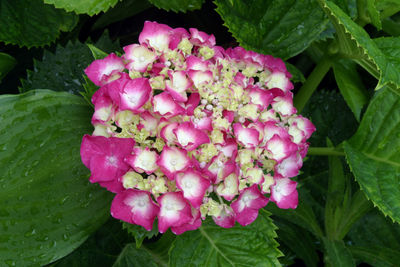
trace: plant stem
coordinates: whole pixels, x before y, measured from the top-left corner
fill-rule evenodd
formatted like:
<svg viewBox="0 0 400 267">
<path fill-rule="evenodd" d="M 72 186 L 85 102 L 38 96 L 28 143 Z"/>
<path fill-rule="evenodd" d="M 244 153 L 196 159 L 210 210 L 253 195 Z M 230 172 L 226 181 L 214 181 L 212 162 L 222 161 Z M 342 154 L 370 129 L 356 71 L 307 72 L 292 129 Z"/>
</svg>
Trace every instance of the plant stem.
<svg viewBox="0 0 400 267">
<path fill-rule="evenodd" d="M 313 93 L 317 88 L 323 78 L 329 70 L 332 64 L 329 58 L 324 57 L 316 66 L 296 95 L 294 99 L 294 105 L 297 109 L 299 113 L 300 113 L 306 104 Z"/>
<path fill-rule="evenodd" d="M 345 153 L 341 150 L 336 149 L 338 148 L 328 147 L 309 147 L 308 152 L 307 154 L 310 155 L 329 156 L 345 156 Z"/>
</svg>

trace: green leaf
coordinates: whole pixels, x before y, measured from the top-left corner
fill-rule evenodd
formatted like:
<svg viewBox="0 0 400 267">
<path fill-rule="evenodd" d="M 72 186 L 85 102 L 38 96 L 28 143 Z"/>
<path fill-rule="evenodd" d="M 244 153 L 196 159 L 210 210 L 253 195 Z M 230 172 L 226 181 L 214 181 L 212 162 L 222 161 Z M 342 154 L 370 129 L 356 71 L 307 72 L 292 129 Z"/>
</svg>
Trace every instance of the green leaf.
<svg viewBox="0 0 400 267">
<path fill-rule="evenodd" d="M 347 184 L 340 157 L 336 156 L 328 156 L 329 164 L 329 172 L 328 189 L 326 198 L 325 209 L 325 226 L 326 236 L 330 239 L 336 239 L 338 225 L 341 221 L 344 214 L 344 209 L 347 205 L 349 200 L 349 185 Z M 327 138 L 327 143 L 328 147 L 333 147 L 331 141 Z"/>
<path fill-rule="evenodd" d="M 91 52 L 94 58 L 94 59 L 98 60 L 96 59 L 102 59 L 108 56 L 108 54 L 95 46 L 91 44 L 87 44 L 87 45 Z"/>
<path fill-rule="evenodd" d="M 136 248 L 134 244 L 127 244 L 113 265 L 113 267 L 140 267 L 144 266 L 149 267 L 158 267 L 158 266 L 154 261 L 151 255 L 145 250 Z"/>
<path fill-rule="evenodd" d="M 376 6 L 376 0 L 366 0 L 366 10 L 369 16 L 369 18 L 372 24 L 379 30 L 383 29 L 382 28 L 382 25 L 380 15 L 380 13 Z"/>
<path fill-rule="evenodd" d="M 307 266 L 312 267 L 316 267 L 318 263 L 319 259 L 318 255 L 316 251 L 315 241 L 316 239 L 308 232 L 302 228 L 291 223 L 285 220 L 279 219 L 274 221 L 278 228 L 277 232 L 280 245 L 284 244 L 294 252 L 298 258 L 302 259 Z"/>
<path fill-rule="evenodd" d="M 374 39 L 374 41 L 381 51 L 383 52 L 387 59 L 388 63 L 389 64 L 395 68 L 396 70 L 400 72 L 400 37 L 384 37 L 380 38 Z"/>
<path fill-rule="evenodd" d="M 123 229 L 124 229 L 131 235 L 135 238 L 137 248 L 140 248 L 145 238 L 149 239 L 154 237 L 158 235 L 158 228 L 156 220 L 153 225 L 153 227 L 151 231 L 147 231 L 144 227 L 138 225 L 126 223 L 127 222 L 123 222 Z"/>
<path fill-rule="evenodd" d="M 355 246 L 351 246 L 348 248 L 354 257 L 359 259 L 375 267 L 388 267 L 397 266 L 400 261 L 400 254 L 398 251 L 387 248 L 376 246 L 367 247 Z"/>
<path fill-rule="evenodd" d="M 220 14 L 225 24 L 236 40 L 246 49 L 287 59 L 297 55 L 308 47 L 310 43 L 319 38 L 320 34 L 324 31 L 329 21 L 324 14 L 318 7 L 317 1 L 309 0 L 300 1 L 290 0 L 253 0 L 249 1 L 237 0 L 215 0 L 217 7 L 216 11 Z"/>
<path fill-rule="evenodd" d="M 291 80 L 296 83 L 297 82 L 304 83 L 306 80 L 302 72 L 295 66 L 291 64 L 286 62 L 285 64 L 287 68 L 287 69 L 292 75 L 292 76 Z"/>
<path fill-rule="evenodd" d="M 33 71 L 29 70 L 27 72 L 27 79 L 22 81 L 22 87 L 20 88 L 20 92 L 24 92 L 38 88 L 44 88 L 56 91 L 65 91 L 79 95 L 84 91 L 84 87 L 91 83 L 85 81 L 84 76 L 84 70 L 94 59 L 91 51 L 86 44 L 83 44 L 79 42 L 68 42 L 65 47 L 58 45 L 54 53 L 45 50 L 43 56 L 42 61 L 34 61 L 34 66 Z M 101 52 L 105 55 L 104 51 L 108 52 L 112 51 L 115 45 L 105 33 L 96 43 L 96 48 L 97 56 Z"/>
<path fill-rule="evenodd" d="M 383 88 L 371 101 L 367 110 L 356 133 L 344 146 L 347 160 L 356 179 L 367 196 L 384 214 L 389 216 L 395 221 L 400 222 L 400 186 L 399 182 L 400 176 L 400 129 L 399 125 L 400 121 L 400 96 L 387 88 Z"/>
<path fill-rule="evenodd" d="M 52 267 L 80 267 L 103 266 L 111 266 L 116 260 L 126 244 L 132 242 L 132 237 L 122 229 L 122 224 L 117 220 L 111 217 L 108 221 L 86 240 L 81 246 L 65 257 L 52 264 Z"/>
<path fill-rule="evenodd" d="M 2 0 L 0 3 L 0 41 L 10 44 L 19 45 L 17 46 L 36 47 L 43 46 L 54 42 L 60 34 L 60 31 L 70 31 L 74 28 L 78 21 L 78 17 L 74 14 L 57 9 L 50 5 L 44 4 L 42 0 L 21 0 L 17 1 L 13 0 Z"/>
<path fill-rule="evenodd" d="M 204 222 L 199 230 L 187 232 L 177 237 L 170 251 L 170 260 L 169 265 L 172 267 L 177 266 L 181 267 L 188 266 L 280 266 L 277 257 L 281 256 L 281 252 L 277 248 L 276 235 L 275 231 L 276 227 L 269 217 L 269 213 L 261 209 L 256 221 L 249 225 L 244 227 L 238 225 L 232 228 L 226 229 L 219 227 L 211 220 Z"/>
<path fill-rule="evenodd" d="M 397 90 L 400 86 L 400 72 L 388 61 L 386 57 L 378 47 L 372 40 L 364 29 L 355 23 L 347 14 L 331 1 L 319 0 L 323 9 L 328 15 L 335 27 L 338 36 L 340 52 L 341 53 L 352 59 L 359 64 L 375 77 L 379 80 L 375 90 L 381 89 L 384 85 L 390 85 L 393 90 Z"/>
<path fill-rule="evenodd" d="M 79 94 L 83 89 L 81 84 L 84 82 L 84 70 L 93 60 L 90 50 L 87 46 L 79 42 L 70 42 L 64 47 L 58 45 L 54 54 L 45 49 L 42 60 L 43 61 L 38 61 L 34 60 L 34 71 L 28 70 L 27 73 L 27 79 L 22 81 L 22 87 L 20 88 L 20 92 L 24 92 L 38 88 L 44 88 L 56 91 L 66 91 L 70 93 Z"/>
<path fill-rule="evenodd" d="M 336 61 L 333 65 L 333 68 L 336 81 L 340 91 L 346 102 L 352 111 L 357 121 L 360 121 L 361 112 L 363 107 L 368 101 L 366 91 L 357 72 L 355 63 L 349 60 L 344 59 Z"/>
<path fill-rule="evenodd" d="M 107 11 L 111 7 L 115 6 L 119 0 L 44 0 L 45 3 L 54 5 L 57 8 L 64 9 L 69 12 L 74 12 L 78 14 L 87 14 L 91 16 Z"/>
<path fill-rule="evenodd" d="M 169 11 L 171 10 L 175 12 L 183 12 L 192 11 L 198 9 L 200 9 L 205 0 L 154 0 L 149 0 L 150 3 L 161 9 L 163 9 Z"/>
<path fill-rule="evenodd" d="M 392 222 L 389 218 L 385 218 L 377 209 L 373 209 L 357 222 L 353 226 L 348 235 L 351 242 L 354 246 L 348 246 L 354 257 L 358 258 L 374 266 L 380 267 L 387 266 L 397 266 L 400 261 L 400 225 Z"/>
<path fill-rule="evenodd" d="M 323 242 L 326 254 L 324 255 L 325 259 L 326 262 L 330 264 L 330 266 L 334 266 L 347 267 L 356 266 L 356 265 L 352 256 L 352 255 L 345 245 L 343 241 L 339 240 L 330 240 L 326 238 L 323 238 Z"/>
<path fill-rule="evenodd" d="M 0 165 L 6 168 L 0 168 L 0 242 L 0 265 L 6 264 L 15 266 L 44 265 L 65 256 L 76 248 L 109 217 L 110 194 L 88 182 L 89 171 L 81 162 L 79 150 L 82 135 L 90 131 L 90 111 L 82 98 L 66 93 L 61 93 L 45 90 L 36 90 L 20 95 L 1 95 L 0 100 L 0 119 L 2 123 L 0 130 Z"/>
<path fill-rule="evenodd" d="M 6 76 L 8 72 L 12 70 L 17 63 L 16 59 L 10 55 L 5 53 L 1 53 L 0 51 L 0 81 Z"/>
<path fill-rule="evenodd" d="M 105 13 L 100 15 L 99 17 L 93 25 L 91 30 L 96 30 L 107 26 L 111 24 L 125 19 L 133 16 L 153 6 L 146 0 L 124 0 L 121 2 L 117 3 L 117 5 L 109 10 Z"/>
</svg>

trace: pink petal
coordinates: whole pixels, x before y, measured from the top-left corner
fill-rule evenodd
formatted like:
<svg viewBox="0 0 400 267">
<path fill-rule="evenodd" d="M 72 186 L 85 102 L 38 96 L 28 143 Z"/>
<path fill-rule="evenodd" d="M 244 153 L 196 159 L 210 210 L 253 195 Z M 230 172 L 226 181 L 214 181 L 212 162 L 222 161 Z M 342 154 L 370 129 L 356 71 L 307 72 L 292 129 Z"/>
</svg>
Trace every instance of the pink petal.
<svg viewBox="0 0 400 267">
<path fill-rule="evenodd" d="M 152 151 L 147 147 L 143 149 L 139 147 L 135 147 L 133 150 L 133 155 L 129 155 L 125 157 L 125 161 L 136 171 L 140 173 L 146 172 L 144 173 L 149 174 L 150 174 L 157 170 L 158 167 L 156 162 L 157 162 L 159 156 L 158 155 L 155 151 Z"/>
<path fill-rule="evenodd" d="M 178 143 L 184 148 L 189 151 L 196 149 L 199 145 L 211 142 L 207 134 L 203 131 L 195 128 L 193 124 L 190 122 L 183 122 L 178 125 L 173 131 L 176 136 L 177 140 Z"/>
<path fill-rule="evenodd" d="M 209 117 L 204 117 L 200 119 L 194 118 L 192 118 L 192 122 L 197 129 L 202 130 L 212 131 L 213 130 L 212 123 L 212 119 Z"/>
<path fill-rule="evenodd" d="M 299 170 L 302 166 L 302 157 L 297 153 L 293 154 L 289 157 L 283 160 L 282 161 L 281 163 L 276 165 L 275 168 L 276 173 L 280 174 L 283 177 L 288 177 L 288 178 L 297 176 L 299 172 Z"/>
<path fill-rule="evenodd" d="M 192 116 L 194 114 L 194 110 L 198 105 L 200 101 L 200 95 L 197 93 L 191 93 L 188 99 L 188 100 L 185 105 L 186 109 L 186 113 L 188 116 Z"/>
<path fill-rule="evenodd" d="M 164 140 L 167 144 L 172 144 L 176 142 L 177 140 L 175 133 L 174 135 L 174 130 L 178 127 L 179 123 L 175 122 L 167 124 L 161 129 L 160 134 L 160 135 Z"/>
<path fill-rule="evenodd" d="M 155 22 L 146 21 L 144 24 L 144 27 L 142 31 L 139 36 L 139 43 L 142 44 L 148 44 L 149 46 L 154 48 L 160 51 L 164 52 L 168 50 L 171 37 L 172 28 L 164 24 L 159 24 Z"/>
<path fill-rule="evenodd" d="M 180 226 L 175 227 L 171 227 L 172 232 L 177 235 L 179 235 L 187 231 L 190 231 L 198 229 L 201 225 L 202 223 L 199 210 L 198 210 L 194 208 L 191 209 L 192 213 L 192 220 L 189 222 Z"/>
<path fill-rule="evenodd" d="M 289 123 L 298 127 L 300 130 L 304 132 L 306 139 L 310 138 L 312 134 L 316 129 L 314 125 L 311 122 L 311 121 L 306 118 L 305 118 L 300 115 L 299 116 L 289 119 Z"/>
<path fill-rule="evenodd" d="M 266 144 L 265 148 L 272 154 L 272 159 L 276 160 L 279 163 L 284 159 L 290 156 L 298 150 L 298 146 L 294 143 L 290 141 L 290 139 L 285 138 L 281 138 L 281 137 L 275 134 Z"/>
<path fill-rule="evenodd" d="M 148 101 L 149 102 L 152 91 L 148 78 L 136 78 L 126 83 L 120 95 L 120 110 L 130 110 L 135 113 L 142 111 L 140 108 Z"/>
<path fill-rule="evenodd" d="M 243 190 L 238 199 L 232 202 L 231 206 L 236 215 L 236 219 L 243 227 L 253 222 L 257 218 L 259 209 L 266 206 L 268 202 L 268 198 L 265 197 L 259 190 L 256 184 L 255 184 L 250 187 Z"/>
<path fill-rule="evenodd" d="M 250 90 L 249 94 L 251 101 L 251 103 L 255 104 L 259 106 L 259 110 L 263 110 L 267 108 L 271 102 L 273 98 L 272 94 L 267 90 L 262 89 L 260 88 L 254 87 L 254 88 Z"/>
<path fill-rule="evenodd" d="M 97 182 L 107 182 L 116 180 L 125 173 L 130 168 L 124 161 L 124 157 L 130 154 L 134 143 L 133 139 L 127 138 L 118 138 L 112 137 L 108 138 L 101 136 L 94 136 L 84 135 L 81 146 L 81 155 L 82 161 L 91 171 L 91 175 L 90 180 L 92 183 Z"/>
<path fill-rule="evenodd" d="M 190 205 L 184 198 L 182 192 L 168 192 L 159 197 L 158 197 L 157 201 L 160 205 L 160 211 L 158 215 L 158 225 L 160 233 L 164 233 L 169 227 L 178 227 L 183 225 L 192 221 L 192 214 L 191 210 Z"/>
<path fill-rule="evenodd" d="M 186 29 L 182 28 L 176 28 L 172 30 L 171 39 L 169 46 L 169 47 L 171 50 L 175 50 L 178 46 L 182 39 L 187 38 L 190 36 Z"/>
<path fill-rule="evenodd" d="M 196 88 L 199 88 L 200 85 L 211 82 L 213 79 L 213 75 L 211 71 L 190 70 L 189 70 L 188 73 L 189 76 L 193 82 Z"/>
<path fill-rule="evenodd" d="M 208 64 L 210 64 L 206 61 L 203 61 L 203 60 L 195 56 L 192 55 L 186 58 L 187 69 L 190 70 L 208 71 Z"/>
<path fill-rule="evenodd" d="M 184 71 L 174 71 L 176 72 L 169 71 L 169 76 L 171 80 L 167 80 L 166 83 L 166 89 L 176 101 L 182 102 L 186 102 L 188 100 L 186 90 L 191 87 L 192 83 L 186 75 Z"/>
<path fill-rule="evenodd" d="M 157 162 L 157 163 L 161 170 L 169 179 L 173 180 L 177 172 L 184 171 L 190 164 L 190 159 L 187 154 L 187 151 L 176 147 L 172 147 L 164 146 L 164 148 Z"/>
<path fill-rule="evenodd" d="M 125 53 L 124 58 L 130 63 L 126 66 L 129 70 L 133 70 L 141 72 L 145 72 L 146 71 L 148 66 L 154 62 L 157 58 L 157 55 L 153 52 L 144 46 L 142 46 L 137 44 L 134 44 L 123 47 Z"/>
<path fill-rule="evenodd" d="M 234 173 L 231 173 L 231 174 L 224 178 L 224 182 L 218 186 L 216 191 L 219 195 L 223 197 L 228 201 L 230 201 L 238 194 L 239 184 L 238 176 Z"/>
<path fill-rule="evenodd" d="M 188 199 L 194 208 L 199 208 L 203 201 L 203 198 L 207 189 L 208 189 L 210 185 L 210 181 L 205 178 L 197 171 L 192 168 L 188 168 L 185 172 L 181 172 L 177 174 L 175 178 L 177 187 L 182 190 L 185 198 Z"/>
<path fill-rule="evenodd" d="M 113 53 L 112 53 L 103 59 L 99 59 L 92 62 L 85 70 L 86 74 L 89 78 L 95 85 L 100 86 L 106 83 L 107 79 L 107 75 L 108 76 L 114 72 L 112 71 L 116 71 L 120 72 L 123 71 L 125 67 L 121 58 L 120 58 Z"/>
<path fill-rule="evenodd" d="M 177 103 L 176 102 L 171 95 L 167 92 L 163 92 L 153 97 L 153 104 L 154 112 L 155 112 L 162 116 L 166 116 L 171 117 L 185 113 L 185 109 Z"/>
<path fill-rule="evenodd" d="M 105 122 L 110 120 L 114 112 L 113 103 L 111 99 L 109 97 L 105 96 L 98 96 L 97 98 L 96 96 L 94 103 L 93 103 L 95 107 L 95 111 L 92 118 L 92 124 L 94 124 L 97 122 Z"/>
<path fill-rule="evenodd" d="M 210 46 L 214 46 L 216 42 L 215 39 L 214 35 L 209 35 L 195 28 L 191 28 L 189 29 L 191 36 L 191 37 L 190 41 L 194 44 L 199 46 L 204 45 Z"/>
<path fill-rule="evenodd" d="M 289 208 L 294 209 L 297 207 L 298 203 L 298 193 L 296 189 L 297 183 L 298 182 L 293 181 L 288 178 L 276 178 L 276 182 L 275 183 L 271 188 L 271 195 L 270 200 L 276 203 L 278 207 L 283 209 L 287 209 Z"/>
<path fill-rule="evenodd" d="M 215 223 L 220 226 L 224 228 L 230 228 L 234 226 L 235 224 L 235 214 L 231 208 L 229 207 L 224 207 L 224 209 L 222 210 L 220 215 L 216 217 L 214 216 L 212 217 Z"/>
<path fill-rule="evenodd" d="M 255 129 L 247 128 L 243 127 L 240 123 L 235 123 L 233 126 L 235 136 L 240 143 L 244 146 L 248 148 L 254 147 L 258 145 L 260 143 L 259 139 L 260 133 Z"/>
<path fill-rule="evenodd" d="M 278 135 L 281 138 L 286 139 L 290 139 L 290 136 L 285 128 L 283 127 L 278 126 L 276 122 L 272 121 L 267 121 L 269 122 L 264 123 L 264 135 L 263 142 L 266 142 L 270 140 L 274 135 Z"/>
<path fill-rule="evenodd" d="M 281 97 L 282 96 L 276 97 L 275 97 L 272 103 L 272 107 L 275 111 L 279 113 L 283 116 L 289 116 L 296 113 L 297 111 L 295 107 L 293 105 L 293 95 L 291 92 L 287 92 L 287 93 L 285 96 Z"/>
<path fill-rule="evenodd" d="M 228 120 L 229 123 L 232 123 L 234 119 L 235 115 L 235 112 L 233 111 L 224 110 L 223 113 L 224 118 Z"/>
<path fill-rule="evenodd" d="M 268 88 L 277 88 L 281 89 L 285 92 L 287 92 L 292 89 L 293 89 L 293 85 L 288 78 L 285 73 L 281 72 L 273 72 L 269 77 L 267 83 Z"/>
<path fill-rule="evenodd" d="M 155 135 L 156 131 L 157 133 L 158 120 L 156 117 L 152 116 L 150 112 L 146 111 L 140 114 L 140 125 L 142 125 L 151 135 Z"/>
<path fill-rule="evenodd" d="M 150 231 L 152 229 L 154 220 L 157 215 L 159 211 L 159 207 L 153 202 L 151 196 L 149 192 L 133 189 L 129 189 L 119 193 L 115 196 L 111 206 L 111 214 L 114 218 L 122 220 L 126 222 L 135 224 L 143 226 L 146 230 Z"/>
</svg>

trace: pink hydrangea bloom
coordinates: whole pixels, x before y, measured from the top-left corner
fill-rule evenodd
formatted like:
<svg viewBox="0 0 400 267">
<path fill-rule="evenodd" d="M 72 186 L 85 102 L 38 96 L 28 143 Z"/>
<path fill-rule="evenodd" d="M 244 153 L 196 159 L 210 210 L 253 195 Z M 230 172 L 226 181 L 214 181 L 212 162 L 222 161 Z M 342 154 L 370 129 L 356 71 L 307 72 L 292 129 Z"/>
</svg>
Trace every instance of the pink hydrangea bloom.
<svg viewBox="0 0 400 267">
<path fill-rule="evenodd" d="M 95 60 L 85 70 L 86 74 L 99 88 L 92 97 L 94 108 L 92 123 L 95 129 L 92 135 L 84 135 L 81 150 L 82 163 L 91 170 L 90 181 L 97 183 L 116 194 L 111 207 L 112 216 L 126 222 L 143 226 L 147 230 L 151 230 L 154 220 L 158 221 L 159 232 L 163 233 L 169 229 L 176 234 L 198 229 L 206 217 L 211 217 L 217 225 L 226 228 L 233 227 L 236 222 L 243 226 L 251 223 L 257 218 L 259 209 L 274 201 L 279 208 L 296 208 L 298 203 L 297 183 L 291 179 L 298 174 L 309 146 L 307 142 L 315 128 L 311 121 L 297 114 L 293 104 L 293 85 L 290 81 L 291 75 L 287 70 L 283 61 L 268 55 L 262 55 L 239 47 L 225 49 L 216 45 L 215 37 L 196 29 L 173 28 L 154 22 L 146 22 L 139 36 L 139 43 L 125 46 L 122 57 L 111 54 L 103 59 Z"/>
</svg>

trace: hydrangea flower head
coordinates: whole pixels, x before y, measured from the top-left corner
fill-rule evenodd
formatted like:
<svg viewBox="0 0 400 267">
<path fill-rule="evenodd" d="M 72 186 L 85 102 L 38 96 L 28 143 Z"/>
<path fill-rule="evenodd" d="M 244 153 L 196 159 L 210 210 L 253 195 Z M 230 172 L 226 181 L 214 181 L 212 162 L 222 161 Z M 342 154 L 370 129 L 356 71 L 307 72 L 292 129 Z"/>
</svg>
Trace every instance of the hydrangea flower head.
<svg viewBox="0 0 400 267">
<path fill-rule="evenodd" d="M 270 200 L 282 209 L 296 208 L 298 202 L 297 183 L 290 179 L 298 174 L 308 148 L 307 140 L 316 129 L 308 119 L 296 114 L 293 102 L 291 76 L 282 60 L 246 50 L 240 47 L 224 49 L 215 45 L 215 37 L 195 29 L 186 30 L 152 22 L 145 22 L 144 28 L 139 37 L 139 43 L 126 46 L 121 57 L 111 54 L 105 58 L 92 62 L 85 71 L 87 75 L 99 88 L 92 98 L 95 110 L 91 121 L 95 129 L 92 135 L 84 135 L 81 147 L 82 162 L 92 171 L 90 181 L 98 183 L 116 195 L 112 203 L 111 212 L 113 217 L 151 230 L 154 220 L 158 221 L 159 232 L 164 232 L 170 228 L 176 235 L 200 227 L 202 220 L 209 216 L 220 226 L 226 228 L 233 227 L 237 221 L 240 225 L 248 225 L 257 218 L 259 209 L 265 207 Z"/>
</svg>

